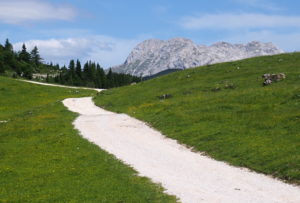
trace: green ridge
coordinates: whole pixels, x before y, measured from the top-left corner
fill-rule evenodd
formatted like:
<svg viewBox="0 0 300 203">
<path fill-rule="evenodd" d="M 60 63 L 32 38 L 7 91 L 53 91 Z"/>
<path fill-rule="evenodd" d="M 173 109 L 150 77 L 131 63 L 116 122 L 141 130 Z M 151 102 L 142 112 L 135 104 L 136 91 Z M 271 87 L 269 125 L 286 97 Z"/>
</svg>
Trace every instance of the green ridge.
<svg viewBox="0 0 300 203">
<path fill-rule="evenodd" d="M 0 77 L 0 121 L 9 121 L 5 123 L 0 123 L 0 202 L 98 202 L 116 203 L 135 202 L 176 202 L 175 197 L 164 194 L 161 187 L 152 183 L 148 179 L 136 176 L 136 172 L 96 146 L 79 136 L 77 131 L 73 129 L 72 122 L 77 115 L 68 111 L 60 101 L 65 98 L 71 97 L 94 96 L 94 91 L 72 89 L 35 85 Z"/>
<path fill-rule="evenodd" d="M 125 113 L 147 122 L 167 136 L 175 139 L 218 160 L 222 160 L 234 165 L 244 167 L 280 178 L 289 182 L 300 183 L 300 53 L 290 53 L 281 55 L 260 57 L 233 62 L 205 66 L 174 73 L 137 84 L 105 91 L 96 97 L 96 104 L 112 111 Z M 286 73 L 287 79 L 274 83 L 269 86 L 262 87 L 263 80 L 261 76 L 266 73 Z M 157 97 L 165 94 L 172 94 L 171 98 L 162 100 Z"/>
</svg>

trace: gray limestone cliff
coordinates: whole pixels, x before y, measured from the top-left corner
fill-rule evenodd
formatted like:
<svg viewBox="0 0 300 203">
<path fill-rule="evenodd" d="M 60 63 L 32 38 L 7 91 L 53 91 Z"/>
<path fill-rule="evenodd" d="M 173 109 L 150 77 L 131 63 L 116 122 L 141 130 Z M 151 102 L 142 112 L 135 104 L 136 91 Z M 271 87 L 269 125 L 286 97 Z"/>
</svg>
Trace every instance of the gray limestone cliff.
<svg viewBox="0 0 300 203">
<path fill-rule="evenodd" d="M 232 44 L 224 42 L 219 42 L 210 46 L 198 45 L 188 39 L 182 38 L 175 38 L 167 41 L 155 39 L 147 40 L 137 45 L 132 51 L 126 60 L 124 64 L 117 66 L 111 68 L 115 72 L 130 74 L 138 76 L 148 76 L 169 69 L 182 69 L 191 68 L 199 66 L 223 62 L 233 61 L 252 57 L 268 55 L 273 55 L 283 53 L 283 51 L 271 43 L 263 43 L 255 41 L 245 44 Z"/>
</svg>

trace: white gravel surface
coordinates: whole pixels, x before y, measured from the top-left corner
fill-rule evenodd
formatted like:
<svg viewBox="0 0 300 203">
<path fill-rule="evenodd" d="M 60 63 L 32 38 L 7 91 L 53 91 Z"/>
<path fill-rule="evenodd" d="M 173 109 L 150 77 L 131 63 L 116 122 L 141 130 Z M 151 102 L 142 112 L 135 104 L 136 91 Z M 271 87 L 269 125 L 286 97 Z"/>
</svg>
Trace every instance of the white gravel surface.
<svg viewBox="0 0 300 203">
<path fill-rule="evenodd" d="M 232 203 L 300 203 L 300 188 L 297 186 L 293 186 L 267 176 L 255 173 L 248 170 L 230 166 L 223 162 L 217 161 L 190 150 L 171 139 L 165 137 L 159 132 L 151 128 L 142 122 L 123 114 L 112 113 L 95 106 L 90 96 L 85 98 L 67 99 L 63 101 L 64 105 L 71 111 L 81 114 L 74 122 L 75 128 L 79 130 L 82 136 L 118 158 L 138 171 L 139 175 L 148 177 L 157 183 L 161 183 L 168 194 L 176 195 L 180 201 L 188 203 L 198 203 L 202 202 L 217 203 L 221 203 L 225 202 Z"/>
<path fill-rule="evenodd" d="M 103 89 L 90 88 L 86 87 L 80 87 L 68 86 L 56 84 L 46 83 L 40 82 L 29 80 L 18 80 L 20 81 L 30 83 L 41 85 L 48 86 L 61 87 L 65 88 L 78 89 L 94 90 L 99 92 L 103 90 Z"/>
</svg>

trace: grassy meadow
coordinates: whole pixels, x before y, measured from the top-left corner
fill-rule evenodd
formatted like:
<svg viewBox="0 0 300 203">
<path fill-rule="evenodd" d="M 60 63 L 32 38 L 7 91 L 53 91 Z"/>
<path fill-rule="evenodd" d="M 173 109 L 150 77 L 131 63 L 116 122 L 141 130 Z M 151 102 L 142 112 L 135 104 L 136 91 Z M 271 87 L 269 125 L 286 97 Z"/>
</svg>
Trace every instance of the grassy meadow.
<svg viewBox="0 0 300 203">
<path fill-rule="evenodd" d="M 176 202 L 175 197 L 164 194 L 160 186 L 152 183 L 146 178 L 136 176 L 136 172 L 93 144 L 80 137 L 78 132 L 73 129 L 72 123 L 77 115 L 68 111 L 61 102 L 64 98 L 73 97 L 93 96 L 97 93 L 92 91 L 43 86 L 25 83 L 0 76 L 0 202 L 100 202 L 114 203 L 141 202 Z"/>
<path fill-rule="evenodd" d="M 191 147 L 195 150 L 203 152 L 216 159 L 228 162 L 233 165 L 244 167 L 279 178 L 292 183 L 300 184 L 300 53 L 289 53 L 280 55 L 259 57 L 238 61 L 205 66 L 178 72 L 133 85 L 109 90 L 103 92 L 95 98 L 96 104 L 112 111 L 125 113 L 145 121 L 165 135 Z M 262 87 L 263 80 L 261 76 L 266 73 L 286 73 L 287 79 L 274 83 L 269 86 Z M 172 98 L 164 99 L 158 98 L 164 94 L 171 94 Z"/>
</svg>

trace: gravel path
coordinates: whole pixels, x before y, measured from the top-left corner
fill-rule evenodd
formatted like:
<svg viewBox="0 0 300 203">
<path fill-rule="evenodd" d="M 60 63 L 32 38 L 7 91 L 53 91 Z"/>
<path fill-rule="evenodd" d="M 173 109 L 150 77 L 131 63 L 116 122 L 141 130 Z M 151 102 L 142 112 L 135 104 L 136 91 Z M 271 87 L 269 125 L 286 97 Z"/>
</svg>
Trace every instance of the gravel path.
<svg viewBox="0 0 300 203">
<path fill-rule="evenodd" d="M 168 194 L 176 195 L 180 201 L 188 203 L 213 202 L 244 203 L 250 202 L 257 203 L 300 203 L 300 187 L 293 186 L 263 175 L 248 171 L 248 170 L 230 166 L 225 163 L 211 159 L 198 153 L 193 152 L 175 141 L 165 137 L 142 122 L 123 114 L 112 113 L 95 106 L 90 96 L 85 98 L 67 99 L 63 101 L 64 105 L 71 111 L 81 114 L 74 122 L 75 128 L 79 130 L 82 136 L 118 158 L 138 171 L 139 175 L 148 177 L 157 183 L 161 183 Z"/>
<path fill-rule="evenodd" d="M 103 89 L 90 88 L 86 87 L 82 87 L 68 86 L 63 85 L 55 84 L 40 82 L 29 80 L 22 80 L 20 79 L 19 81 L 30 83 L 41 85 L 48 86 L 61 87 L 65 88 L 78 89 L 94 90 L 99 92 L 103 90 Z"/>
</svg>

